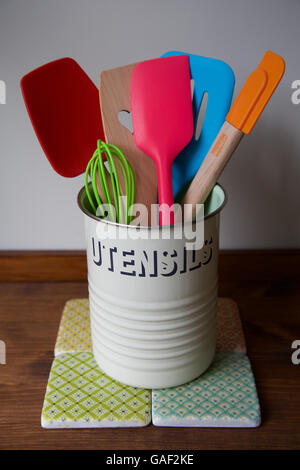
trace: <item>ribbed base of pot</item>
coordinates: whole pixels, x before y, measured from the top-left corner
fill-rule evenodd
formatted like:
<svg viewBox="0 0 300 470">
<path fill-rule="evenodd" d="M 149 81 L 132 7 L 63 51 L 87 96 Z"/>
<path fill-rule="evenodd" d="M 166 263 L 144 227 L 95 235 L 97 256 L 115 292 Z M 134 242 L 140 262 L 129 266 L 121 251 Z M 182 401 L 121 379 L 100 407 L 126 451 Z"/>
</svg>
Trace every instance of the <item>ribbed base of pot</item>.
<svg viewBox="0 0 300 470">
<path fill-rule="evenodd" d="M 201 354 L 195 355 L 194 359 L 187 364 L 168 370 L 164 369 L 158 370 L 139 370 L 130 368 L 116 363 L 104 355 L 98 348 L 93 345 L 94 356 L 101 370 L 115 380 L 130 386 L 149 389 L 162 388 L 167 388 L 184 384 L 195 379 L 205 372 L 211 364 L 213 360 L 215 352 L 215 348 L 211 348 L 205 351 L 201 351 Z"/>
<path fill-rule="evenodd" d="M 128 385 L 145 388 L 162 388 L 180 385 L 190 381 L 202 374 L 209 366 L 213 359 L 215 351 L 217 300 L 217 284 L 215 281 L 210 289 L 195 296 L 174 302 L 156 306 L 149 310 L 148 303 L 140 303 L 140 312 L 135 312 L 134 308 L 119 308 L 115 303 L 115 298 L 111 297 L 103 299 L 103 293 L 96 292 L 91 281 L 89 283 L 90 300 L 91 332 L 94 356 L 100 368 L 111 377 Z"/>
</svg>

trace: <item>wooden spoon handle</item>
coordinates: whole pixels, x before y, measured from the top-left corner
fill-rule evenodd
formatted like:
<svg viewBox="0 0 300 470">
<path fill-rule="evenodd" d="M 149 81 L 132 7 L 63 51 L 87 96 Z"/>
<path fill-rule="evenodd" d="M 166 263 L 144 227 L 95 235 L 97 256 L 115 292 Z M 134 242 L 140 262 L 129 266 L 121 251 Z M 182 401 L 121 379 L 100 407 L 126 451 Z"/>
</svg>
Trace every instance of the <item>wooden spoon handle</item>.
<svg viewBox="0 0 300 470">
<path fill-rule="evenodd" d="M 216 183 L 223 170 L 244 134 L 229 123 L 225 121 L 220 130 L 201 166 L 188 189 L 183 199 L 182 204 L 186 220 L 192 220 L 196 214 L 196 204 L 200 204 L 204 202 Z M 184 207 L 185 203 L 189 206 Z"/>
</svg>

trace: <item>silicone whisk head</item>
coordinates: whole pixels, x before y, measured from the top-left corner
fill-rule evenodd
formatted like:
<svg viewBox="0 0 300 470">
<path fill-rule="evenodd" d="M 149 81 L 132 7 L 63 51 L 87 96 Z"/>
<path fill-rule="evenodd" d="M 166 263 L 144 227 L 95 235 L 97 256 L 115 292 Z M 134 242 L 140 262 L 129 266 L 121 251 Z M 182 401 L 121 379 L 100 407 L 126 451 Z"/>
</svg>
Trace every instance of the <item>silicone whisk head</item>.
<svg viewBox="0 0 300 470">
<path fill-rule="evenodd" d="M 92 209 L 95 215 L 102 219 L 108 217 L 110 221 L 126 224 L 130 224 L 132 219 L 131 210 L 134 200 L 135 187 L 133 171 L 129 163 L 120 149 L 111 144 L 108 144 L 98 139 L 96 149 L 86 168 L 85 177 L 85 185 L 86 193 Z M 120 184 L 116 164 L 120 167 L 123 175 L 125 186 L 125 195 L 121 195 Z M 101 186 L 102 196 L 100 196 L 97 186 L 97 178 Z M 107 161 L 108 169 L 105 166 L 104 161 Z"/>
</svg>

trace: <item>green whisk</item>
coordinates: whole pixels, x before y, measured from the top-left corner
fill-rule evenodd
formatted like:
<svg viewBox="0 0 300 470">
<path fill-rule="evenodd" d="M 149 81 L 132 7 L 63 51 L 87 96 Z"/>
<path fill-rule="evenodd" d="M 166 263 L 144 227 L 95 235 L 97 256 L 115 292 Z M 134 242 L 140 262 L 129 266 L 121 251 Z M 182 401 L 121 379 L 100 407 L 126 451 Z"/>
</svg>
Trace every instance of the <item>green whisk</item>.
<svg viewBox="0 0 300 470">
<path fill-rule="evenodd" d="M 135 188 L 134 177 L 132 169 L 121 150 L 111 144 L 107 144 L 99 139 L 97 142 L 97 148 L 87 166 L 85 174 L 85 186 L 86 192 L 90 205 L 96 216 L 103 218 L 106 216 L 106 208 L 108 208 L 109 220 L 120 223 L 129 224 L 132 220 L 131 207 L 134 203 L 134 198 Z M 125 195 L 121 195 L 120 184 L 116 166 L 115 158 L 121 168 L 125 184 Z M 102 201 L 97 186 L 97 176 L 98 176 L 102 192 Z M 111 195 L 108 186 L 107 174 L 111 180 Z M 107 159 L 109 174 L 105 167 L 104 162 Z M 90 190 L 90 185 L 92 188 L 93 198 Z M 123 203 L 125 198 L 125 214 Z M 105 208 L 102 207 L 105 203 Z M 90 178 L 91 186 L 89 183 Z"/>
</svg>

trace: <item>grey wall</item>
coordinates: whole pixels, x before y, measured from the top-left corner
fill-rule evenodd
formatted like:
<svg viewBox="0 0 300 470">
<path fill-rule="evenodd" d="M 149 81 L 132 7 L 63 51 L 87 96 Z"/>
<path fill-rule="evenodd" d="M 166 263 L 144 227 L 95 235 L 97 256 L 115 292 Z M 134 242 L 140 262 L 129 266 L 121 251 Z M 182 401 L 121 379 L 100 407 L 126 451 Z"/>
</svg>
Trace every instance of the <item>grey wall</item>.
<svg viewBox="0 0 300 470">
<path fill-rule="evenodd" d="M 99 71 L 158 56 L 167 50 L 176 49 L 225 60 L 231 65 L 236 75 L 236 94 L 248 75 L 258 64 L 265 51 L 271 49 L 284 56 L 287 66 L 286 73 L 280 86 L 251 135 L 245 138 L 224 172 L 220 180 L 228 191 L 229 201 L 222 215 L 221 248 L 285 248 L 300 247 L 299 177 L 300 171 L 300 107 L 291 103 L 291 83 L 300 78 L 299 41 L 300 1 L 291 0 L 97 0 L 0 0 L 0 79 L 7 83 L 7 104 L 0 104 L 0 215 L 0 249 L 84 249 L 83 217 L 76 205 L 76 195 L 83 182 L 83 175 L 73 179 L 63 179 L 52 170 L 37 141 L 23 103 L 18 82 L 25 73 L 46 62 L 65 56 L 74 57 L 98 85 Z"/>
</svg>

